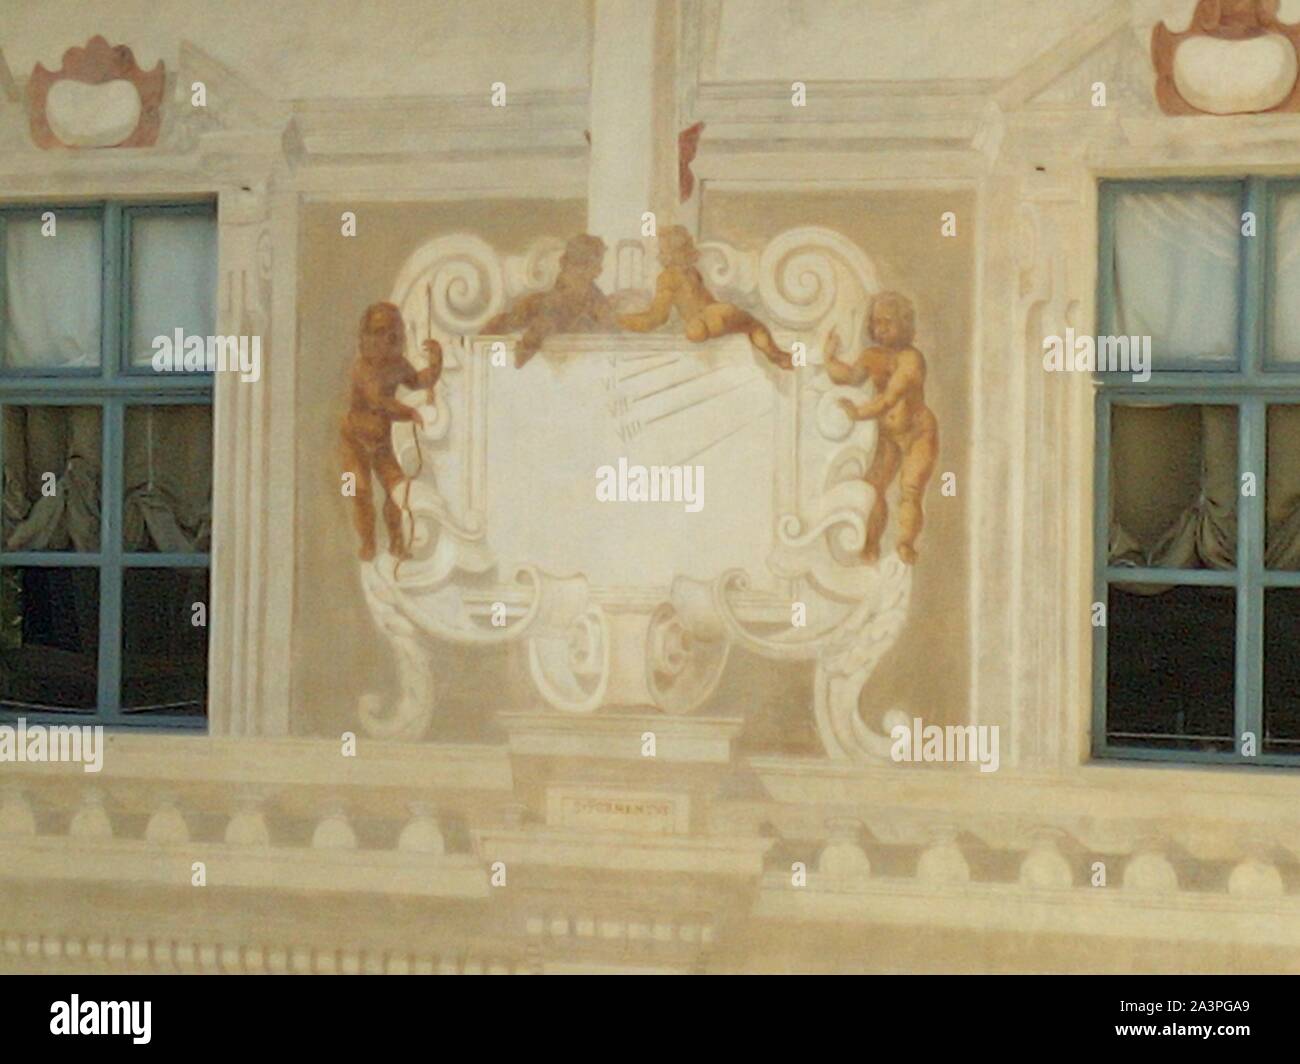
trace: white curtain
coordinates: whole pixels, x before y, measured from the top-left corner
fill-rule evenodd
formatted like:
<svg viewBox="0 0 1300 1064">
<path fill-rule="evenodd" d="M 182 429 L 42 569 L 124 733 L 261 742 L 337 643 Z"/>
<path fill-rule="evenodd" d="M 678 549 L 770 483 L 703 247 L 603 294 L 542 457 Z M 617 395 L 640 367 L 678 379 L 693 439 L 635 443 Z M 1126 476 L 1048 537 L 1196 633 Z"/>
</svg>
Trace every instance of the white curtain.
<svg viewBox="0 0 1300 1064">
<path fill-rule="evenodd" d="M 1115 214 L 1115 331 L 1121 335 L 1151 336 L 1156 369 L 1169 360 L 1187 361 L 1233 357 L 1236 351 L 1238 266 L 1241 219 L 1237 194 L 1214 192 L 1125 192 L 1117 199 Z"/>
<path fill-rule="evenodd" d="M 186 335 L 207 336 L 215 333 L 216 262 L 216 228 L 209 217 L 140 215 L 131 220 L 132 303 L 130 359 L 134 365 L 149 365 L 154 353 L 153 342 L 157 336 L 172 337 L 176 328 L 182 328 Z"/>
<path fill-rule="evenodd" d="M 43 236 L 40 217 L 7 220 L 5 227 L 5 325 L 4 348 L 6 365 L 17 368 L 98 366 L 100 354 L 101 236 L 99 220 L 56 216 L 54 236 Z"/>
<path fill-rule="evenodd" d="M 1271 343 L 1271 357 L 1277 361 L 1292 362 L 1300 361 L 1300 195 L 1286 194 L 1277 201 L 1273 244 L 1275 269 L 1270 297 L 1273 319 Z"/>
</svg>

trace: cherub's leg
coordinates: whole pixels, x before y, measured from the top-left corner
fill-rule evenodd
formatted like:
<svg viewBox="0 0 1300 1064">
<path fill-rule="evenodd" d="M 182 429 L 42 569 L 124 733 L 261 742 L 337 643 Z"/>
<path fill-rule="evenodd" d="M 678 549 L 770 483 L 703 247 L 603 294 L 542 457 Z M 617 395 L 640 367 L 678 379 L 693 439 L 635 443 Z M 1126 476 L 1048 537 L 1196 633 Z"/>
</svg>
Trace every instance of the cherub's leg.
<svg viewBox="0 0 1300 1064">
<path fill-rule="evenodd" d="M 755 320 L 748 334 L 751 344 L 769 359 L 772 363 L 780 368 L 793 369 L 793 360 L 791 354 L 779 348 L 767 327 L 763 324 Z"/>
<path fill-rule="evenodd" d="M 898 520 L 899 533 L 898 550 L 900 560 L 913 565 L 917 556 L 915 542 L 922 530 L 924 522 L 923 499 L 925 488 L 936 464 L 938 451 L 937 429 L 929 428 L 911 443 L 902 462 L 900 478 L 901 497 Z"/>
<path fill-rule="evenodd" d="M 896 444 L 881 436 L 878 441 L 874 457 L 865 479 L 875 490 L 875 497 L 867 520 L 866 539 L 862 554 L 865 561 L 871 565 L 879 559 L 879 544 L 888 521 L 888 507 L 886 499 L 886 492 L 899 468 L 901 454 Z"/>
<path fill-rule="evenodd" d="M 685 334 L 688 340 L 693 343 L 700 343 L 710 338 L 710 336 L 722 335 L 716 332 L 711 332 L 710 327 L 703 317 L 696 316 L 685 323 Z"/>
<path fill-rule="evenodd" d="M 776 343 L 767 327 L 747 312 L 731 304 L 715 303 L 706 307 L 702 315 L 711 337 L 734 333 L 744 333 L 754 347 L 774 364 L 782 368 L 792 368 L 792 357 L 788 352 L 782 351 Z"/>
<path fill-rule="evenodd" d="M 355 495 L 353 499 L 353 521 L 361 542 L 359 555 L 362 560 L 372 560 L 376 552 L 370 456 L 346 429 L 342 436 L 342 451 L 344 471 L 353 474 L 355 481 Z"/>
<path fill-rule="evenodd" d="M 701 312 L 697 320 L 703 325 L 709 337 L 716 337 L 737 333 L 747 333 L 756 322 L 747 312 L 731 304 L 725 303 L 713 303 L 706 306 Z"/>
<path fill-rule="evenodd" d="M 390 445 L 385 444 L 376 450 L 375 463 L 375 470 L 384 489 L 385 495 L 383 513 L 388 535 L 390 554 L 399 559 L 409 557 L 409 548 L 405 541 L 402 529 L 402 510 L 394 498 L 395 493 L 406 479 L 402 469 L 395 456 Z"/>
</svg>

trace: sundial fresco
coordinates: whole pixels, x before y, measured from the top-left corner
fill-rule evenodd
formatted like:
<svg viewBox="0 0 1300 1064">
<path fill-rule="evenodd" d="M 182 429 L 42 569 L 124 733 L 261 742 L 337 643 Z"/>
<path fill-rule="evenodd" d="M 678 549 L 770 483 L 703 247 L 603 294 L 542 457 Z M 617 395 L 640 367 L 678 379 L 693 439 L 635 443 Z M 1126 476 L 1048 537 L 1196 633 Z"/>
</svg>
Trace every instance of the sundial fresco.
<svg viewBox="0 0 1300 1064">
<path fill-rule="evenodd" d="M 388 306 L 368 310 L 388 331 L 377 341 L 362 328 L 361 346 L 389 343 L 387 385 L 375 385 L 376 409 L 390 414 L 377 477 L 387 492 L 388 549 L 372 556 L 363 539 L 364 582 L 371 611 L 396 653 L 402 692 L 394 711 L 363 695 L 361 716 L 378 735 L 422 735 L 437 712 L 428 644 L 434 640 L 481 647 L 524 641 L 537 706 L 577 713 L 646 705 L 673 714 L 700 712 L 715 693 L 732 647 L 779 661 L 815 663 L 808 707 L 827 752 L 839 757 L 886 758 L 890 720 L 865 720 L 858 703 L 876 662 L 893 643 L 906 617 L 922 517 L 920 498 L 934 465 L 938 429 L 924 401 L 924 358 L 912 348 L 912 306 L 896 293 L 882 293 L 868 256 L 837 232 L 812 227 L 786 231 L 756 254 L 693 239 L 676 225 L 652 241 L 621 240 L 612 251 L 590 235 L 540 241 L 522 255 L 503 256 L 473 234 L 438 237 L 416 250 L 399 273 Z M 613 295 L 596 284 L 613 259 Z M 886 499 L 902 493 L 893 521 Z"/>
</svg>

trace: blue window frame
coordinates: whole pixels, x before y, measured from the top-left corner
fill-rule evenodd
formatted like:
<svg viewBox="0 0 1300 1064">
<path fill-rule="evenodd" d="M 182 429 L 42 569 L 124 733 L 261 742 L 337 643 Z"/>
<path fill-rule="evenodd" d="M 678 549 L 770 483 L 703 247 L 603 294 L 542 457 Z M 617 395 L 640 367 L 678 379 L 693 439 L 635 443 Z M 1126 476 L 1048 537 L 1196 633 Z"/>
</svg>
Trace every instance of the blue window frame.
<svg viewBox="0 0 1300 1064">
<path fill-rule="evenodd" d="M 1227 180 L 1103 181 L 1099 189 L 1098 335 L 1151 336 L 1152 367 L 1149 379 L 1097 366 L 1093 632 L 1094 708 L 1091 746 L 1094 757 L 1295 766 L 1300 755 L 1300 468 L 1300 197 L 1300 182 L 1246 176 Z"/>
<path fill-rule="evenodd" d="M 182 729 L 206 728 L 208 597 L 211 523 L 212 373 L 154 371 L 147 338 L 133 334 L 133 322 L 161 331 L 164 320 L 206 336 L 216 332 L 216 204 L 204 202 L 33 204 L 0 206 L 0 457 L 4 489 L 0 517 L 0 719 Z"/>
</svg>

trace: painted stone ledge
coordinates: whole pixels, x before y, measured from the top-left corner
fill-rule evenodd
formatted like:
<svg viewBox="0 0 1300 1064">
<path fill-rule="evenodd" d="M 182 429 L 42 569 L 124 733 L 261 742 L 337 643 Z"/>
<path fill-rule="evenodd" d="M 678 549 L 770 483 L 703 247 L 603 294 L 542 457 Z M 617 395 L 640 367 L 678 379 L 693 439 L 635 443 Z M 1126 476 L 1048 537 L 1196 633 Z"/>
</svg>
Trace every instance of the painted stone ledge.
<svg viewBox="0 0 1300 1064">
<path fill-rule="evenodd" d="M 0 967 L 7 971 L 24 970 L 79 973 L 136 971 L 154 973 L 253 974 L 381 974 L 397 975 L 468 974 L 531 974 L 537 967 L 527 960 L 474 955 L 446 956 L 403 951 L 322 947 L 314 944 L 277 942 L 262 944 L 155 936 L 133 938 L 119 935 L 48 933 L 0 928 Z"/>
</svg>

